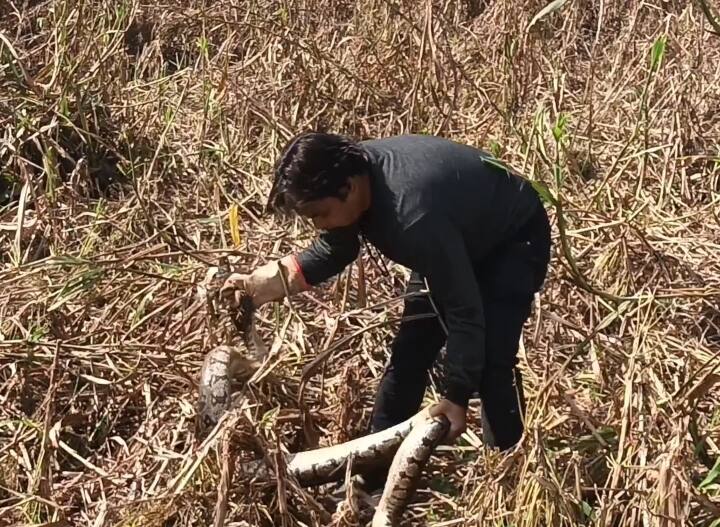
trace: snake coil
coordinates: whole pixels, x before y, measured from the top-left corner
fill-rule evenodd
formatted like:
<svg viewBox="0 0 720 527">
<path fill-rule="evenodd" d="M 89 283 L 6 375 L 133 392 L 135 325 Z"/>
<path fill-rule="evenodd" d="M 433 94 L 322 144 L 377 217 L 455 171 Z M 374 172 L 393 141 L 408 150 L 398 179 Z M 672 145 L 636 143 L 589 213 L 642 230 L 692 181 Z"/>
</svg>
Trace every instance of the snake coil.
<svg viewBox="0 0 720 527">
<path fill-rule="evenodd" d="M 254 307 L 252 297 L 241 293 L 238 307 L 230 309 L 220 297 L 219 290 L 224 280 L 229 274 L 229 268 L 213 268 L 208 273 L 205 284 L 200 292 L 204 295 L 208 310 L 211 333 L 219 335 L 220 344 L 216 346 L 205 356 L 200 374 L 195 427 L 196 437 L 204 438 L 230 407 L 232 395 L 232 381 L 239 376 L 250 377 L 260 366 L 267 354 L 267 349 L 257 333 L 254 324 Z"/>
<path fill-rule="evenodd" d="M 352 473 L 355 474 L 390 464 L 387 483 L 373 518 L 372 527 L 391 527 L 397 524 L 416 488 L 422 471 L 433 451 L 446 435 L 450 425 L 444 416 L 429 418 L 424 410 L 409 419 L 390 428 L 337 445 L 291 454 L 286 461 L 287 471 L 303 486 L 311 486 L 343 480 L 346 465 L 352 459 Z M 229 271 L 221 269 L 210 275 L 205 292 L 212 323 L 217 324 L 225 342 L 214 347 L 205 357 L 201 370 L 197 403 L 196 436 L 203 438 L 215 426 L 231 404 L 233 380 L 240 375 L 251 376 L 260 366 L 268 352 L 254 328 L 254 309 L 251 297 L 240 294 L 240 306 L 234 309 L 227 309 L 218 297 L 219 286 Z M 248 463 L 244 468 L 261 478 L 270 476 L 263 462 Z"/>
</svg>

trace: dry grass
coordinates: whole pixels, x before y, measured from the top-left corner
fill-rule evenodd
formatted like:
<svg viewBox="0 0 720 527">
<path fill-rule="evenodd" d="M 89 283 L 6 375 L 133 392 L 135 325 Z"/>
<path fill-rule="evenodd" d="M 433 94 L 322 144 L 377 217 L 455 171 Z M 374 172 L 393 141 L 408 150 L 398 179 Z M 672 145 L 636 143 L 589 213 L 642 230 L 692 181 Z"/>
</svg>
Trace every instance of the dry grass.
<svg viewBox="0 0 720 527">
<path fill-rule="evenodd" d="M 273 348 L 265 379 L 248 386 L 241 404 L 217 438 L 196 446 L 192 434 L 196 380 L 208 334 L 194 301 L 194 285 L 221 254 L 234 253 L 247 268 L 307 243 L 313 232 L 299 220 L 288 223 L 261 215 L 274 158 L 289 135 L 308 128 L 336 130 L 362 138 L 407 132 L 437 133 L 488 148 L 548 188 L 556 241 L 551 274 L 525 334 L 521 349 L 529 402 L 526 439 L 507 457 L 482 449 L 475 424 L 456 448 L 442 451 L 432 465 L 432 482 L 411 510 L 417 522 L 436 525 L 553 526 L 569 525 L 636 526 L 711 525 L 720 515 L 720 389 L 720 221 L 720 43 L 698 4 L 675 1 L 572 1 L 529 26 L 544 1 L 415 2 L 410 0 L 232 2 L 221 0 L 145 5 L 134 0 L 4 0 L 0 5 L 0 168 L 7 205 L 0 209 L 0 525 L 180 526 L 212 524 L 220 481 L 229 498 L 225 525 L 328 525 L 319 490 L 301 491 L 285 478 L 270 486 L 251 485 L 243 473 L 223 477 L 222 460 L 265 452 L 272 463 L 278 448 L 298 450 L 363 434 L 401 300 L 404 270 L 393 267 L 387 276 L 365 254 L 360 281 L 357 266 L 322 290 L 261 311 L 261 331 Z M 241 243 L 236 247 L 229 230 L 230 205 L 239 206 Z M 329 360 L 308 370 L 315 356 L 330 347 Z M 352 525 L 349 509 L 335 525 Z"/>
</svg>

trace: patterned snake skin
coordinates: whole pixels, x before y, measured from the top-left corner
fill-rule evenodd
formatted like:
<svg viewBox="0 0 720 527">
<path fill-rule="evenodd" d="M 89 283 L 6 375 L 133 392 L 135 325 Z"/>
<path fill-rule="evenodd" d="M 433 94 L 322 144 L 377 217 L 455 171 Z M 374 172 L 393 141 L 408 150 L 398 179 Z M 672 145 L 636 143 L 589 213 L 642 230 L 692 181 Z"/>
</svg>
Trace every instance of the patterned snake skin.
<svg viewBox="0 0 720 527">
<path fill-rule="evenodd" d="M 343 480 L 348 461 L 352 460 L 351 472 L 355 474 L 383 466 L 390 466 L 387 482 L 372 522 L 372 527 L 389 527 L 397 524 L 416 487 L 423 468 L 435 448 L 445 436 L 449 427 L 447 419 L 443 416 L 430 418 L 424 410 L 405 421 L 388 429 L 340 444 L 293 454 L 286 461 L 287 472 L 296 478 L 301 486 L 312 486 Z M 205 293 L 208 305 L 214 316 L 213 322 L 225 329 L 224 340 L 230 343 L 217 345 L 206 356 L 201 369 L 196 424 L 196 435 L 201 438 L 205 437 L 230 407 L 232 394 L 232 382 L 236 377 L 253 375 L 267 354 L 267 350 L 254 329 L 252 299 L 242 295 L 239 309 L 227 310 L 217 298 L 218 286 L 228 273 L 221 270 L 211 277 Z M 244 470 L 262 479 L 270 476 L 262 460 L 244 465 Z"/>
<path fill-rule="evenodd" d="M 373 517 L 372 527 L 391 527 L 397 524 L 400 520 L 407 504 L 417 488 L 418 481 L 424 467 L 434 450 L 440 443 L 446 435 L 449 429 L 449 422 L 445 416 L 441 415 L 419 423 L 415 425 L 396 453 L 390 467 L 388 477 L 383 494 Z"/>
<path fill-rule="evenodd" d="M 254 309 L 252 298 L 247 295 L 241 295 L 239 308 L 228 309 L 219 297 L 219 289 L 229 272 L 228 268 L 210 269 L 205 286 L 200 289 L 206 300 L 213 331 L 222 343 L 213 348 L 205 357 L 201 370 L 199 385 L 195 428 L 197 438 L 204 438 L 217 424 L 224 413 L 230 408 L 233 380 L 239 377 L 249 378 L 260 366 L 268 352 L 264 344 L 257 333 L 254 324 Z"/>
</svg>

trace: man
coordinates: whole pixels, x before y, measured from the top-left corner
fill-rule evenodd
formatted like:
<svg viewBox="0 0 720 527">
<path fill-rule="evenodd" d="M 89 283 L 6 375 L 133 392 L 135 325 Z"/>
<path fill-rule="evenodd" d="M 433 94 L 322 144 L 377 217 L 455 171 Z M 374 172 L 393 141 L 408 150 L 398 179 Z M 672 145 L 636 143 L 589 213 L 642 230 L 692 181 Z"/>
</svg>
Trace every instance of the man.
<svg viewBox="0 0 720 527">
<path fill-rule="evenodd" d="M 373 244 L 383 255 L 413 271 L 407 289 L 409 293 L 429 287 L 432 296 L 414 295 L 405 300 L 404 317 L 440 312 L 440 316 L 401 322 L 376 398 L 371 427 L 373 433 L 399 423 L 417 412 L 422 402 L 429 371 L 444 343 L 447 356 L 447 386 L 443 400 L 431 408 L 431 415 L 446 414 L 452 426 L 446 441 L 453 441 L 465 430 L 468 401 L 477 391 L 483 403 L 483 430 L 486 443 L 504 450 L 516 444 L 522 436 L 524 403 L 516 356 L 522 328 L 530 313 L 533 297 L 545 279 L 550 251 L 550 228 L 546 212 L 535 190 L 526 180 L 503 167 L 484 152 L 442 138 L 408 135 L 357 143 L 338 135 L 306 132 L 289 142 L 276 165 L 274 185 L 268 202 L 276 210 L 292 211 L 312 220 L 316 228 L 324 231 L 310 248 L 260 267 L 249 275 L 231 275 L 224 290 L 243 287 L 252 294 L 256 305 L 283 298 L 285 293 L 278 269 L 282 265 L 291 294 L 306 290 L 339 273 L 358 256 L 361 237 Z"/>
</svg>

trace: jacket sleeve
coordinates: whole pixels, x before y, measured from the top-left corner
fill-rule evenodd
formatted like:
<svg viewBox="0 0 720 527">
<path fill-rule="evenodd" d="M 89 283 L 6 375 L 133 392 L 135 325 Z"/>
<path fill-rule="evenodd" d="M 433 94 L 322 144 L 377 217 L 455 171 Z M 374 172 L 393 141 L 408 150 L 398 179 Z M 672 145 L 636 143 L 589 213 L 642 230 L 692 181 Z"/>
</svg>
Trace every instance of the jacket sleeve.
<svg viewBox="0 0 720 527">
<path fill-rule="evenodd" d="M 357 226 L 351 226 L 322 232 L 311 246 L 297 254 L 295 259 L 306 283 L 311 286 L 317 285 L 338 274 L 358 256 L 360 244 Z"/>
<path fill-rule="evenodd" d="M 445 218 L 426 215 L 414 223 L 407 232 L 415 260 L 414 270 L 419 272 L 427 279 L 431 294 L 444 316 L 448 336 L 446 345 L 448 377 L 448 385 L 445 397 L 456 404 L 467 406 L 470 397 L 479 387 L 485 360 L 485 322 L 483 302 L 475 274 L 460 231 Z"/>
</svg>

